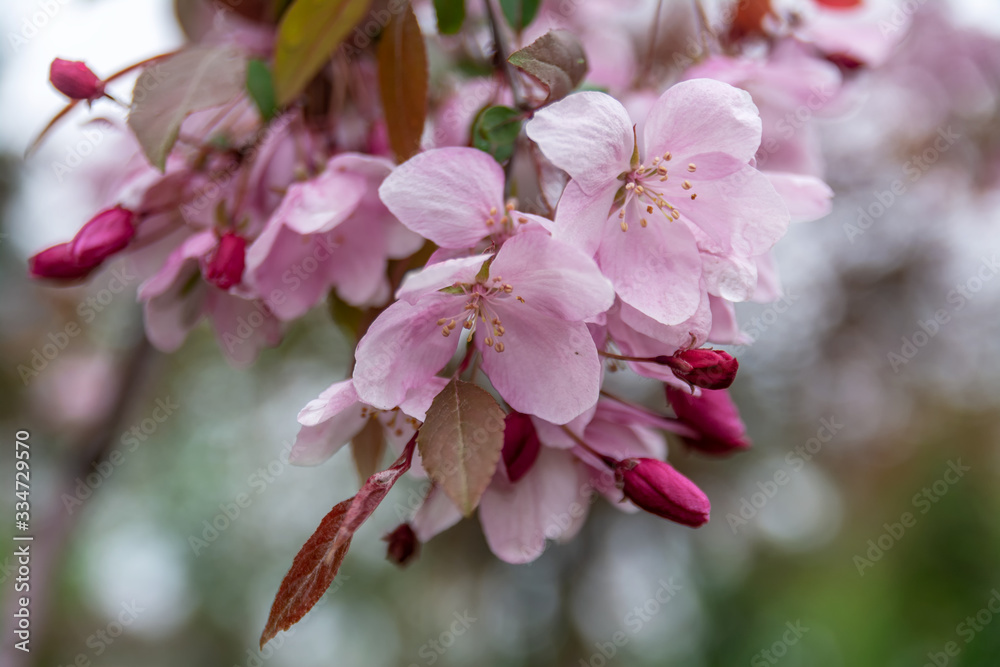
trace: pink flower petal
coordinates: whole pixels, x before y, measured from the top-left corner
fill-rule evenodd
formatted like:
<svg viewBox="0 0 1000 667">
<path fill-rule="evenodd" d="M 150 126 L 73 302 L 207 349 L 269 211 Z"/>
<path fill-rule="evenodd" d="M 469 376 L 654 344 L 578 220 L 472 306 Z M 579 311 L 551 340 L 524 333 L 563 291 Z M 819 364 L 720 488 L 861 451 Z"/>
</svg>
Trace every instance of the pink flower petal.
<svg viewBox="0 0 1000 667">
<path fill-rule="evenodd" d="M 487 223 L 488 218 L 494 218 L 494 227 L 499 227 L 499 219 L 504 213 L 504 172 L 498 163 L 487 153 L 471 148 L 454 147 L 429 150 L 419 154 L 397 167 L 379 188 L 379 195 L 387 207 L 406 227 L 439 245 L 448 248 L 461 248 L 470 247 L 493 231 Z"/>
<path fill-rule="evenodd" d="M 410 303 L 415 303 L 424 296 L 458 283 L 473 283 L 488 255 L 474 255 L 476 256 L 450 259 L 425 267 L 419 271 L 408 274 L 396 294 L 397 298 Z"/>
<path fill-rule="evenodd" d="M 505 562 L 518 564 L 533 561 L 544 551 L 546 539 L 558 539 L 577 527 L 589 508 L 589 495 L 582 469 L 569 452 L 543 447 L 534 464 L 516 484 L 508 483 L 503 474 L 498 473 L 482 497 L 479 510 L 479 518 L 489 547 L 496 556 Z"/>
<path fill-rule="evenodd" d="M 625 108 L 611 96 L 598 92 L 579 92 L 536 112 L 526 126 L 527 136 L 537 143 L 542 152 L 554 165 L 567 172 L 584 193 L 593 194 L 604 188 L 620 174 L 628 170 L 635 143 L 632 123 Z"/>
<path fill-rule="evenodd" d="M 575 248 L 555 240 L 542 231 L 528 231 L 520 234 L 509 240 L 502 246 L 490 268 L 491 275 L 502 276 L 504 281 L 513 285 L 515 292 L 535 309 L 566 320 L 585 320 L 607 310 L 614 302 L 614 291 L 610 283 L 601 273 L 595 261 Z"/>
<path fill-rule="evenodd" d="M 617 191 L 620 186 L 620 181 L 614 180 L 608 182 L 606 187 L 596 189 L 593 194 L 586 194 L 576 181 L 570 181 L 566 186 L 558 205 L 554 222 L 547 225 L 554 237 L 561 241 L 578 248 L 587 255 L 593 256 L 597 253 L 604 230 L 609 224 L 608 216 Z"/>
<path fill-rule="evenodd" d="M 830 213 L 832 206 L 833 191 L 826 183 L 817 177 L 783 172 L 766 172 L 762 172 L 786 204 L 792 222 L 804 222 L 816 220 L 824 217 Z"/>
<path fill-rule="evenodd" d="M 616 292 L 622 300 L 648 316 L 664 324 L 679 324 L 693 315 L 700 304 L 700 280 L 701 264 L 694 238 L 685 225 L 656 218 L 645 228 L 641 227 L 634 205 L 627 209 L 628 232 L 622 232 L 618 225 L 611 223 L 605 225 L 603 241 L 598 256 L 598 262 L 605 274 L 612 282 Z"/>
<path fill-rule="evenodd" d="M 455 353 L 459 336 L 444 337 L 437 322 L 441 317 L 454 315 L 456 300 L 452 295 L 432 295 L 425 298 L 418 307 L 404 301 L 398 301 L 381 313 L 358 344 L 356 351 L 356 365 L 353 376 L 355 388 L 361 400 L 377 408 L 386 410 L 394 408 L 404 401 L 409 390 L 424 384 L 440 370 Z"/>
<path fill-rule="evenodd" d="M 704 153 L 727 153 L 745 164 L 752 159 L 760 144 L 762 127 L 758 111 L 749 93 L 724 83 L 708 79 L 695 79 L 676 84 L 663 93 L 648 115 L 644 127 L 644 161 L 669 151 L 680 163 L 686 163 L 689 157 Z"/>
<path fill-rule="evenodd" d="M 565 424 L 594 405 L 598 398 L 602 367 L 595 347 L 586 325 L 581 322 L 568 322 L 547 315 L 518 302 L 496 306 L 495 310 L 505 326 L 506 332 L 503 337 L 504 351 L 500 353 L 481 345 L 481 336 L 477 334 L 476 343 L 483 348 L 482 368 L 503 398 L 517 411 L 537 416 L 557 424 Z"/>
</svg>

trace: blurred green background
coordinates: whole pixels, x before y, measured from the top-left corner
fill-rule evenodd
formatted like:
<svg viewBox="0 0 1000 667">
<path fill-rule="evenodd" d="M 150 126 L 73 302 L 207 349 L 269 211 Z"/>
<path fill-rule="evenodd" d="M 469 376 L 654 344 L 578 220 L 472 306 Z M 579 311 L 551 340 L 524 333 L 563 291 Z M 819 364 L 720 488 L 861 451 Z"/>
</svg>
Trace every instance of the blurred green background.
<svg viewBox="0 0 1000 667">
<path fill-rule="evenodd" d="M 784 305 L 741 305 L 739 319 L 756 344 L 737 350 L 742 369 L 733 390 L 756 446 L 747 454 L 707 461 L 672 445 L 670 459 L 713 498 L 713 521 L 697 532 L 644 515 L 624 515 L 598 500 L 582 533 L 571 544 L 552 546 L 531 566 L 508 566 L 491 556 L 475 521 L 465 521 L 426 545 L 417 561 L 402 571 L 385 562 L 382 536 L 406 516 L 412 481 L 404 480 L 356 537 L 337 584 L 304 621 L 260 652 L 256 643 L 278 584 L 296 552 L 331 506 L 358 488 L 347 453 L 317 468 L 288 467 L 281 459 L 296 435 L 296 411 L 346 372 L 352 345 L 321 308 L 291 327 L 284 341 L 248 371 L 229 369 L 205 327 L 172 356 L 152 352 L 143 345 L 134 284 L 114 295 L 114 266 L 83 287 L 55 290 L 27 281 L 25 257 L 77 228 L 94 207 L 82 194 L 54 186 L 51 164 L 66 150 L 60 139 L 23 166 L 19 153 L 58 102 L 44 80 L 51 57 L 94 57 L 98 71 L 112 71 L 116 47 L 142 57 L 177 42 L 168 4 L 107 1 L 67 5 L 48 30 L 21 50 L 6 50 L 0 94 L 5 116 L 2 192 L 6 205 L 0 234 L 0 422 L 4 434 L 2 516 L 13 516 L 13 437 L 21 428 L 31 432 L 33 528 L 47 537 L 33 563 L 34 650 L 25 665 L 312 667 L 321 665 L 668 666 L 997 666 L 1000 662 L 1000 612 L 1000 320 L 1000 279 L 992 280 L 1000 247 L 996 145 L 1000 145 L 997 103 L 1000 55 L 988 42 L 974 55 L 962 51 L 963 33 L 945 32 L 938 47 L 955 58 L 935 68 L 925 45 L 935 29 L 926 22 L 883 71 L 868 74 L 867 92 L 840 121 L 819 122 L 837 200 L 829 219 L 795 226 L 777 250 L 787 295 Z M 859 236 L 849 227 L 943 128 L 953 126 L 962 138 Z M 74 321 L 82 329 L 35 375 L 18 371 Z M 15 1 L 3 9 L 3 30 L 18 30 L 37 3 Z M 109 436 L 119 465 L 88 466 L 90 451 Z M 14 574 L 7 553 L 0 552 L 0 582 L 9 606 Z M 978 79 L 955 79 L 966 65 L 978 68 Z M 649 385 L 639 385 L 657 408 L 662 400 Z"/>
</svg>

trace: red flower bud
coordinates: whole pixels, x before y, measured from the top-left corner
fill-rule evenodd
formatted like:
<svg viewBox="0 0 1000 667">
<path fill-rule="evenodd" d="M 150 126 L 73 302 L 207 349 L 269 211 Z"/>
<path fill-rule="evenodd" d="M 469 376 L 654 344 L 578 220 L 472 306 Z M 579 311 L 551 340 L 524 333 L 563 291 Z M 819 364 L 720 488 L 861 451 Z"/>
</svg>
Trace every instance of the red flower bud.
<svg viewBox="0 0 1000 667">
<path fill-rule="evenodd" d="M 647 458 L 621 460 L 615 467 L 616 475 L 621 479 L 625 496 L 641 509 L 684 525 L 698 527 L 708 522 L 710 511 L 710 502 L 707 496 L 690 480 L 682 475 L 666 462 Z"/>
<path fill-rule="evenodd" d="M 513 483 L 518 481 L 530 468 L 537 458 L 540 450 L 541 444 L 530 417 L 521 413 L 511 412 L 505 418 L 504 441 L 502 453 L 509 481 Z"/>
<path fill-rule="evenodd" d="M 666 397 L 681 422 L 698 432 L 698 438 L 683 438 L 687 444 L 706 453 L 719 455 L 749 448 L 751 444 L 747 437 L 745 425 L 741 419 L 737 409 L 726 390 L 711 390 L 703 389 L 700 396 L 694 396 L 688 392 L 666 386 Z"/>
<path fill-rule="evenodd" d="M 81 264 L 72 253 L 72 241 L 53 246 L 34 255 L 28 261 L 30 275 L 36 278 L 43 278 L 70 281 L 82 279 L 98 266 L 97 264 L 87 265 Z"/>
<path fill-rule="evenodd" d="M 664 363 L 670 367 L 676 376 L 692 385 L 708 389 L 724 389 L 729 387 L 734 381 L 738 368 L 738 361 L 729 354 L 723 351 L 710 349 L 695 349 L 680 351 L 672 357 L 665 358 Z"/>
<path fill-rule="evenodd" d="M 72 240 L 49 248 L 29 258 L 29 272 L 33 277 L 72 281 L 84 278 L 108 258 L 126 247 L 136 233 L 133 223 L 134 213 L 120 205 L 100 212 L 84 225 Z"/>
<path fill-rule="evenodd" d="M 106 85 L 83 62 L 65 60 L 57 58 L 52 63 L 50 69 L 50 81 L 56 89 L 71 99 L 78 100 L 87 100 L 91 102 L 104 95 Z"/>
<path fill-rule="evenodd" d="M 83 265 L 91 264 L 95 266 L 126 247 L 135 235 L 134 212 L 119 205 L 102 211 L 84 225 L 72 241 L 72 252 Z"/>
<path fill-rule="evenodd" d="M 245 255 L 246 239 L 232 232 L 226 232 L 221 237 L 219 243 L 211 255 L 205 268 L 204 274 L 206 280 L 223 290 L 227 290 L 241 282 L 245 266 Z"/>
<path fill-rule="evenodd" d="M 387 559 L 399 566 L 404 566 L 419 554 L 420 543 L 409 523 L 404 523 L 382 538 L 388 543 L 387 552 Z"/>
</svg>

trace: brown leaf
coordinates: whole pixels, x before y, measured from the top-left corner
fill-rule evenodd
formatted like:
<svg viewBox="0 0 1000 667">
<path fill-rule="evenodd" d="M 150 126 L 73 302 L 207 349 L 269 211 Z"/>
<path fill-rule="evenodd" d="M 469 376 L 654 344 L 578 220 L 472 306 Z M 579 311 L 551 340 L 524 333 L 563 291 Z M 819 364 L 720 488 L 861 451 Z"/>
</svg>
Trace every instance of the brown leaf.
<svg viewBox="0 0 1000 667">
<path fill-rule="evenodd" d="M 381 502 L 398 479 L 409 469 L 416 440 L 414 435 L 399 458 L 391 467 L 368 478 L 357 495 L 336 505 L 323 519 L 317 529 L 298 552 L 289 571 L 281 582 L 260 640 L 261 648 L 280 631 L 286 630 L 301 619 L 318 601 L 333 581 L 346 555 L 354 534 Z"/>
<path fill-rule="evenodd" d="M 508 59 L 510 63 L 536 80 L 549 91 L 546 101 L 555 101 L 566 96 L 582 81 L 588 69 L 586 57 L 583 47 L 574 34 L 564 30 L 554 30 L 545 34 L 529 45 L 513 53 Z"/>
<path fill-rule="evenodd" d="M 384 29 L 376 51 L 379 85 L 390 143 L 398 162 L 403 162 L 418 152 L 426 118 L 428 90 L 428 67 L 425 46 L 418 22 L 411 5 L 407 3 L 405 9 L 392 15 L 388 24 Z"/>
<path fill-rule="evenodd" d="M 231 101 L 244 93 L 246 78 L 246 58 L 232 46 L 212 47 L 197 46 L 180 52 L 147 67 L 137 79 L 127 123 L 138 140 L 151 164 L 163 171 L 167 157 L 174 145 L 184 119 L 192 112 L 219 106 Z"/>
<path fill-rule="evenodd" d="M 360 479 L 365 480 L 378 471 L 386 446 L 383 426 L 376 417 L 369 419 L 363 428 L 351 441 L 351 454 Z"/>
<path fill-rule="evenodd" d="M 489 393 L 474 384 L 453 380 L 435 398 L 417 435 L 417 440 L 423 464 L 431 480 L 440 486 L 466 517 L 471 515 L 495 472 L 504 444 L 504 412 Z"/>
</svg>

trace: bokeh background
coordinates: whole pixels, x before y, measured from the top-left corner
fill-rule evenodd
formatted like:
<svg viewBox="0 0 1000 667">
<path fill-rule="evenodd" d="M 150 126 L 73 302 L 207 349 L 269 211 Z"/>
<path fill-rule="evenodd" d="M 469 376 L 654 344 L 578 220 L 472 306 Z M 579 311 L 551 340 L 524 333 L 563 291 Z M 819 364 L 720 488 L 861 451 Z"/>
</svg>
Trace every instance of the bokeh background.
<svg viewBox="0 0 1000 667">
<path fill-rule="evenodd" d="M 278 584 L 297 550 L 331 506 L 354 492 L 357 482 L 346 454 L 314 469 L 285 465 L 298 409 L 346 371 L 351 346 L 321 307 L 293 326 L 280 347 L 266 351 L 251 370 L 230 369 L 205 328 L 169 357 L 147 349 L 128 267 L 110 266 L 84 287 L 54 290 L 26 279 L 26 257 L 69 236 L 95 211 L 102 171 L 115 152 L 100 142 L 80 156 L 80 120 L 65 123 L 27 163 L 20 158 L 31 139 L 62 105 L 46 78 L 52 57 L 83 58 L 99 73 L 175 48 L 183 39 L 169 0 L 9 0 L 0 5 L 0 193 L 0 430 L 3 434 L 0 515 L 13 518 L 13 438 L 20 429 L 31 431 L 33 528 L 43 539 L 33 562 L 33 653 L 14 656 L 4 631 L 4 665 L 199 666 L 624 665 L 719 667 L 741 665 L 918 667 L 927 664 L 996 667 L 1000 656 L 1000 596 L 1000 34 L 1000 9 L 993 0 L 899 2 L 916 9 L 910 33 L 837 118 L 814 118 L 836 197 L 831 217 L 793 227 L 776 251 L 787 295 L 779 304 L 740 306 L 739 320 L 754 343 L 737 350 L 742 369 L 733 390 L 755 444 L 752 451 L 722 461 L 698 459 L 673 446 L 670 460 L 709 492 L 714 520 L 697 532 L 644 515 L 626 516 L 598 501 L 581 536 L 527 566 L 509 566 L 492 557 L 475 522 L 464 522 L 427 544 L 418 560 L 402 572 L 384 560 L 382 536 L 406 515 L 414 486 L 405 479 L 357 536 L 336 586 L 307 618 L 260 653 L 256 643 Z M 9 606 L 14 576 L 6 546 L 0 553 L 0 583 Z M 35 375 L 20 372 L 47 343 L 61 348 Z M 110 438 L 119 464 L 91 467 L 90 455 Z M 955 137 L 944 151 L 927 152 L 941 136 Z M 897 178 L 906 188 L 886 202 Z"/>
</svg>

